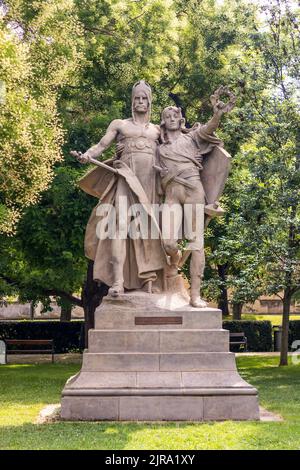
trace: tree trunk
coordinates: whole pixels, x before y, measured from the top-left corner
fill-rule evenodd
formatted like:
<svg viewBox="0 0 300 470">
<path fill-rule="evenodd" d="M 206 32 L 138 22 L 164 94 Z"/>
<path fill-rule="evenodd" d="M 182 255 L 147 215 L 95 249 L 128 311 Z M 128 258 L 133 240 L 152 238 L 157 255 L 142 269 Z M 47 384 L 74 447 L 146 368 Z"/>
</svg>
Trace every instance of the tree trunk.
<svg viewBox="0 0 300 470">
<path fill-rule="evenodd" d="M 289 325 L 289 321 L 291 301 L 292 296 L 289 286 L 284 292 L 283 304 L 282 327 L 282 338 L 281 343 L 280 362 L 279 366 L 284 366 L 288 365 L 288 345 Z"/>
<path fill-rule="evenodd" d="M 243 304 L 242 302 L 238 302 L 236 303 L 232 303 L 233 311 L 233 320 L 241 320 L 241 317 Z"/>
<path fill-rule="evenodd" d="M 285 282 L 285 286 L 283 302 L 282 329 L 282 337 L 280 357 L 280 366 L 284 366 L 288 365 L 288 345 L 289 323 L 291 300 L 293 295 L 292 280 L 292 271 L 286 271 Z M 298 207 L 296 202 L 291 204 L 291 222 L 289 227 L 288 244 L 289 248 L 293 250 L 297 247 L 297 238 L 298 232 L 294 221 L 296 217 Z M 295 170 L 295 174 L 298 174 L 300 169 L 300 129 L 297 130 L 296 145 L 296 153 Z"/>
<path fill-rule="evenodd" d="M 64 301 L 61 302 L 61 310 L 60 321 L 63 322 L 67 322 L 71 321 L 72 309 L 73 306 L 72 303 L 64 300 Z"/>
<path fill-rule="evenodd" d="M 227 264 L 222 264 L 224 265 L 219 265 L 217 266 L 218 272 L 218 274 L 222 282 L 221 289 L 221 294 L 218 303 L 218 308 L 222 310 L 222 314 L 225 316 L 229 316 L 228 292 L 226 286 L 226 282 Z"/>
<path fill-rule="evenodd" d="M 84 309 L 85 327 L 84 335 L 85 337 L 85 348 L 88 348 L 88 333 L 89 329 L 94 328 L 94 323 L 95 311 L 97 307 L 101 304 L 102 299 L 106 294 L 107 296 L 108 288 L 107 284 L 101 283 L 99 284 L 93 280 L 93 271 L 94 261 L 89 260 L 88 264 L 86 280 L 83 287 L 82 292 L 82 304 Z"/>
</svg>

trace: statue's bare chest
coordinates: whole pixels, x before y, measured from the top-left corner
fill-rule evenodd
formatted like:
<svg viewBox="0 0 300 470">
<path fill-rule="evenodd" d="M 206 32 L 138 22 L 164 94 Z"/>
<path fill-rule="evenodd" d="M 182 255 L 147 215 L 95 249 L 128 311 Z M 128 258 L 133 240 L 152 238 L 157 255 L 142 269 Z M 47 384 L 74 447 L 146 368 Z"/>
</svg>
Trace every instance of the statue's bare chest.
<svg viewBox="0 0 300 470">
<path fill-rule="evenodd" d="M 150 140 L 156 141 L 159 136 L 159 131 L 157 127 L 151 123 L 148 125 L 135 124 L 135 123 L 128 121 L 123 121 L 123 122 L 118 131 L 118 139 L 116 140 L 121 140 L 125 138 L 135 138 L 144 137 Z"/>
</svg>

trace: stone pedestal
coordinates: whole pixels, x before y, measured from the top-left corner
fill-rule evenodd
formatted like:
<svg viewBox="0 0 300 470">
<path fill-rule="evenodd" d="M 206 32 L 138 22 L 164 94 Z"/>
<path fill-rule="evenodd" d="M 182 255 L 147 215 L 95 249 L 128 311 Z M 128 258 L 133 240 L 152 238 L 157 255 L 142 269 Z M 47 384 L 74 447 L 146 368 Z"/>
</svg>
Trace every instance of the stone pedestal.
<svg viewBox="0 0 300 470">
<path fill-rule="evenodd" d="M 168 420 L 175 421 L 236 420 L 259 420 L 259 412 L 257 390 L 242 379 L 239 375 L 236 367 L 234 354 L 229 352 L 229 332 L 222 329 L 222 318 L 220 309 L 199 309 L 191 307 L 183 296 L 173 294 L 172 295 L 137 293 L 123 295 L 117 298 L 105 297 L 101 305 L 96 312 L 95 329 L 89 331 L 89 348 L 84 352 L 81 372 L 68 381 L 62 393 L 61 418 L 71 420 L 98 420 L 155 421 Z"/>
</svg>

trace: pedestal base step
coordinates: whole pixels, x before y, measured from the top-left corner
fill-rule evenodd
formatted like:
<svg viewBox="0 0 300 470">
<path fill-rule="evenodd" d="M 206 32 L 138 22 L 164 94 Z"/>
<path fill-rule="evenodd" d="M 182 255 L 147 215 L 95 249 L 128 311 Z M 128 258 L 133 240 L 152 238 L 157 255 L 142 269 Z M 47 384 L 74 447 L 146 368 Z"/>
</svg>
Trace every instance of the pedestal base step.
<svg viewBox="0 0 300 470">
<path fill-rule="evenodd" d="M 61 418 L 67 420 L 84 420 L 139 421 L 209 421 L 232 420 L 259 420 L 259 413 L 258 400 L 256 395 L 227 395 L 179 396 L 173 395 L 155 396 L 151 395 L 147 396 L 125 396 L 63 396 L 62 403 Z"/>
<path fill-rule="evenodd" d="M 67 382 L 62 394 L 61 418 L 68 420 L 158 421 L 259 420 L 259 412 L 257 390 L 240 377 L 235 364 L 234 357 L 229 351 L 229 332 L 222 329 L 222 320 L 221 311 L 216 309 L 196 309 L 187 304 L 187 300 L 180 295 L 135 293 L 127 293 L 116 298 L 105 297 L 95 316 L 96 328 L 89 331 L 89 348 L 84 354 L 81 372 Z"/>
<path fill-rule="evenodd" d="M 227 352 L 177 353 L 129 353 L 125 352 L 121 353 L 96 353 L 84 352 L 83 359 L 82 371 L 87 372 L 120 372 L 135 371 L 139 372 L 148 371 L 164 372 L 175 371 L 200 371 L 209 370 L 236 371 L 235 357 L 233 353 Z"/>
<path fill-rule="evenodd" d="M 70 394 L 75 395 L 87 395 L 96 393 L 101 395 L 103 390 L 112 389 L 116 391 L 114 395 L 119 393 L 123 395 L 123 390 L 126 390 L 128 395 L 132 394 L 136 390 L 143 394 L 145 389 L 155 389 L 161 391 L 161 395 L 166 394 L 164 389 L 175 389 L 177 394 L 182 394 L 182 390 L 189 389 L 231 389 L 234 394 L 236 389 L 252 389 L 256 393 L 258 392 L 241 378 L 237 371 L 225 371 L 215 370 L 196 372 L 181 372 L 177 371 L 169 372 L 95 372 L 82 370 L 79 374 L 69 380 L 66 385 L 63 391 L 63 397 Z"/>
</svg>

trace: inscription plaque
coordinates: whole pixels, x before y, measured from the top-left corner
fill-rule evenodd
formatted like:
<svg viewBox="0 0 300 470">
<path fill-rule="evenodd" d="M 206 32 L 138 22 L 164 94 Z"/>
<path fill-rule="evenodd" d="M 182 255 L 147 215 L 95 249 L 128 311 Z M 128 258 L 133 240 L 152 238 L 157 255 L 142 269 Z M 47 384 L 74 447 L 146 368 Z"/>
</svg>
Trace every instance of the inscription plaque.
<svg viewBox="0 0 300 470">
<path fill-rule="evenodd" d="M 135 325 L 163 325 L 182 324 L 182 317 L 175 316 L 171 317 L 135 317 Z"/>
</svg>

